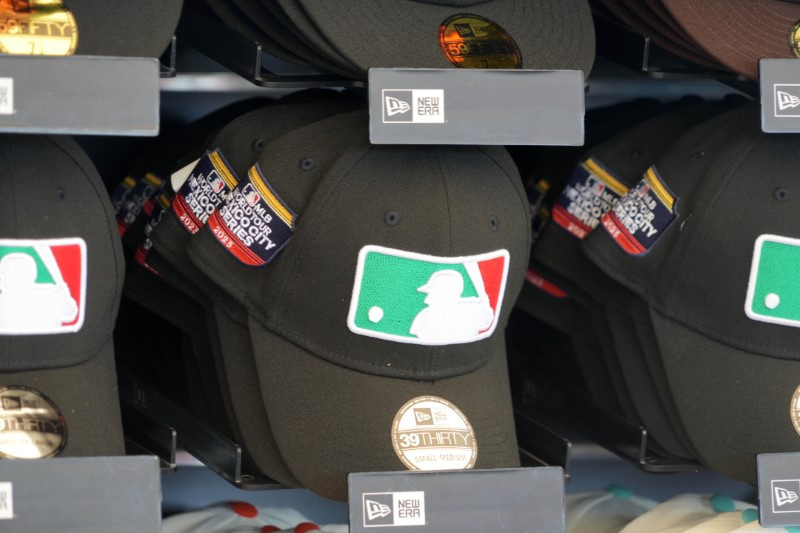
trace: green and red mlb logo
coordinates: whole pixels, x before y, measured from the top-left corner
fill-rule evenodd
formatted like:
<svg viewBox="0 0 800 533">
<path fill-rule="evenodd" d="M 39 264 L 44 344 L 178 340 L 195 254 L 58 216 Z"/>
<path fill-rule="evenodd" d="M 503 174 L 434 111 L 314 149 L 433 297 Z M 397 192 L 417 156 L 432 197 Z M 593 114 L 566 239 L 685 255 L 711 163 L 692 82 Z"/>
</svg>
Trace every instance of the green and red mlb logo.
<svg viewBox="0 0 800 533">
<path fill-rule="evenodd" d="M 776 235 L 765 234 L 758 237 L 755 242 L 745 306 L 745 314 L 753 320 L 795 327 L 800 327 L 800 284 L 797 279 L 800 272 L 800 239 Z"/>
<path fill-rule="evenodd" d="M 0 239 L 0 335 L 19 335 L 67 333 L 79 331 L 83 325 L 85 313 L 86 279 L 86 243 L 80 238 L 30 240 Z"/>
<path fill-rule="evenodd" d="M 348 327 L 353 333 L 397 342 L 425 345 L 443 345 L 473 342 L 490 336 L 496 328 L 504 294 L 510 254 L 504 249 L 478 255 L 457 257 L 439 257 L 367 244 L 359 253 L 354 286 L 348 318 Z"/>
</svg>

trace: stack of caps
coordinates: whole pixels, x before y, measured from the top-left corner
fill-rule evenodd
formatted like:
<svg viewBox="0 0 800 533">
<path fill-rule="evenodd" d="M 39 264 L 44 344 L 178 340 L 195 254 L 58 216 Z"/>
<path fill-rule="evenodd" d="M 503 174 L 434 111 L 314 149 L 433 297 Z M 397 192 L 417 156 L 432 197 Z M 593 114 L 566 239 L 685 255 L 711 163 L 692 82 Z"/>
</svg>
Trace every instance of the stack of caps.
<svg viewBox="0 0 800 533">
<path fill-rule="evenodd" d="M 715 0 L 699 2 L 687 0 L 595 0 L 593 7 L 596 13 L 607 18 L 614 19 L 647 36 L 660 47 L 700 66 L 715 69 L 729 70 L 752 79 L 758 79 L 758 61 L 762 58 L 800 58 L 800 5 L 792 0 Z"/>
<path fill-rule="evenodd" d="M 110 0 L 99 2 L 92 0 L 0 0 L 0 20 L 4 21 L 0 28 L 0 54 L 29 55 L 95 55 L 149 57 L 159 57 L 169 44 L 178 22 L 182 7 L 182 0 Z"/>
<path fill-rule="evenodd" d="M 122 290 L 124 263 L 109 200 L 98 173 L 85 153 L 70 138 L 4 135 L 0 137 L 0 415 L 0 459 L 41 458 L 59 456 L 123 455 L 124 449 L 117 390 L 112 333 Z"/>
<path fill-rule="evenodd" d="M 327 72 L 363 79 L 369 67 L 578 69 L 588 76 L 594 57 L 594 29 L 587 0 L 493 0 L 481 2 L 465 2 L 461 0 L 380 0 L 367 4 L 353 0 L 330 2 L 307 0 L 194 0 L 193 5 L 213 14 L 244 37 L 260 44 L 269 53 L 284 60 Z"/>
<path fill-rule="evenodd" d="M 505 149 L 470 147 L 419 148 L 369 145 L 366 112 L 353 100 L 334 92 L 321 101 L 271 103 L 236 116 L 192 150 L 189 159 L 200 158 L 173 175 L 175 196 L 164 183 L 123 184 L 114 195 L 118 206 L 140 202 L 142 188 L 151 189 L 149 224 L 128 223 L 124 241 L 141 225 L 138 247 L 127 288 L 131 297 L 183 330 L 192 342 L 184 360 L 194 367 L 204 405 L 195 411 L 238 442 L 254 468 L 288 487 L 307 487 L 329 498 L 347 499 L 347 473 L 360 471 L 465 469 L 519 465 L 510 399 L 503 330 L 524 278 L 530 247 L 528 204 L 516 167 Z"/>
<path fill-rule="evenodd" d="M 755 483 L 757 453 L 800 451 L 800 384 L 797 375 L 800 318 L 792 281 L 799 247 L 796 203 L 800 197 L 792 179 L 798 156 L 796 135 L 768 136 L 760 132 L 757 106 L 750 105 L 722 113 L 719 104 L 684 109 L 651 119 L 588 151 L 552 209 L 553 215 L 533 248 L 533 263 L 544 279 L 561 289 L 560 298 L 548 293 L 541 305 L 527 305 L 528 311 L 554 317 L 547 302 L 572 306 L 576 316 L 585 316 L 598 343 L 587 349 L 585 342 L 574 342 L 568 357 L 574 357 L 594 401 L 646 427 L 660 453 L 699 461 L 730 477 Z M 575 339 L 584 340 L 586 332 L 576 333 L 571 323 L 556 324 Z"/>
</svg>

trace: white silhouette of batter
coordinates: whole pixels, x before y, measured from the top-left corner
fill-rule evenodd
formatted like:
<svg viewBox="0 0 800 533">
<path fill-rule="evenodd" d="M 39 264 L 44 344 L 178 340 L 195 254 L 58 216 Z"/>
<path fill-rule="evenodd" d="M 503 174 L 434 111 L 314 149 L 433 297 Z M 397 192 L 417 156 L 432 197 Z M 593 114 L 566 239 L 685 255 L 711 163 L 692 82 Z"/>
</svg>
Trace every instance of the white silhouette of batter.
<svg viewBox="0 0 800 533">
<path fill-rule="evenodd" d="M 11 253 L 0 259 L 0 329 L 23 331 L 55 329 L 75 319 L 78 312 L 77 304 L 64 284 L 36 284 L 37 268 L 35 260 L 29 255 L 22 253 Z"/>
<path fill-rule="evenodd" d="M 476 336 L 492 324 L 494 317 L 494 313 L 484 292 L 479 298 L 461 298 L 464 287 L 464 282 L 461 274 L 454 270 L 441 270 L 433 273 L 427 282 L 416 290 L 427 294 L 424 302 L 428 306 L 418 313 L 411 324 L 410 333 L 424 340 L 438 340 L 442 341 L 468 339 Z"/>
</svg>

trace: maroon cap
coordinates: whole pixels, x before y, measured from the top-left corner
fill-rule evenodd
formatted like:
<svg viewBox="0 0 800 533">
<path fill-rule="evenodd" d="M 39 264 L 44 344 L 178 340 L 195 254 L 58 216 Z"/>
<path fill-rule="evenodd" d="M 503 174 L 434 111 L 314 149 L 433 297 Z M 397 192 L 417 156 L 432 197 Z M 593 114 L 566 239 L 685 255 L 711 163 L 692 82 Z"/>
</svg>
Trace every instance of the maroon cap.
<svg viewBox="0 0 800 533">
<path fill-rule="evenodd" d="M 796 32 L 795 27 L 800 20 L 800 4 L 784 0 L 708 0 L 701 2 L 686 0 L 661 0 L 678 22 L 703 49 L 729 68 L 752 79 L 758 79 L 758 61 L 762 58 L 791 58 L 796 56 L 793 50 Z"/>
</svg>

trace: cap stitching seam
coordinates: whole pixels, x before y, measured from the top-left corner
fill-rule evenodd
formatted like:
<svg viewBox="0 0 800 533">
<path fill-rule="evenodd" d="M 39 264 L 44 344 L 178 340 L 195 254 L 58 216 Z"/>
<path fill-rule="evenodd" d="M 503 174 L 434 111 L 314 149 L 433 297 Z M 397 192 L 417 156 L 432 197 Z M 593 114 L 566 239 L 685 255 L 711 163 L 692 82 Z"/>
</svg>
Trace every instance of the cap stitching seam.
<svg viewBox="0 0 800 533">
<path fill-rule="evenodd" d="M 663 310 L 653 306 L 652 310 L 661 315 L 665 318 L 673 320 L 683 327 L 686 327 L 704 336 L 713 341 L 735 349 L 747 352 L 754 356 L 793 362 L 798 362 L 796 350 L 785 350 L 778 347 L 770 346 L 768 347 L 785 356 L 767 354 L 753 351 L 752 347 L 745 346 L 737 342 L 735 343 L 728 340 L 721 339 L 714 333 L 707 329 L 690 322 L 682 320 L 678 314 Z"/>
<path fill-rule="evenodd" d="M 362 366 L 384 370 L 387 368 L 383 365 L 361 361 L 346 354 L 336 354 L 335 357 L 331 356 L 327 350 L 310 339 L 306 339 L 295 334 L 284 330 L 278 327 L 272 328 L 267 328 L 265 323 L 261 323 L 262 327 L 273 333 L 277 334 L 285 339 L 290 341 L 299 348 L 308 351 L 304 345 L 305 344 L 319 351 L 308 354 L 323 359 L 339 366 L 344 366 L 335 359 L 340 358 L 355 362 Z M 441 371 L 458 371 L 462 373 L 466 373 L 474 371 L 484 366 L 489 361 L 487 360 L 475 366 L 449 366 L 438 370 Z M 392 378 L 413 379 L 419 378 L 421 376 L 415 376 L 387 375 L 381 372 L 380 376 Z M 456 374 L 452 376 L 438 376 L 434 379 L 440 379 L 462 374 Z M 432 372 L 426 371 L 420 374 L 424 376 L 429 376 Z M 350 370 L 364 373 L 356 368 L 345 367 Z M 324 353 L 328 357 L 322 357 L 317 353 Z"/>
</svg>

